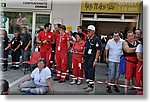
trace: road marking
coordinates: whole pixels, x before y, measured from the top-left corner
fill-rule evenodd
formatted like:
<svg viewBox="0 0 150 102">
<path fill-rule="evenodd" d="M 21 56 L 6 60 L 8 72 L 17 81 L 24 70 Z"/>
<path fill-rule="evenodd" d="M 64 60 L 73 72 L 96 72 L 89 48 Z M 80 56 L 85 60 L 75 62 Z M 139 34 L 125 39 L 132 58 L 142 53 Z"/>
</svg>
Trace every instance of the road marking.
<svg viewBox="0 0 150 102">
<path fill-rule="evenodd" d="M 10 84 L 9 86 L 10 88 L 15 85 L 28 76 L 30 75 L 28 74 L 18 79 L 11 83 Z"/>
</svg>

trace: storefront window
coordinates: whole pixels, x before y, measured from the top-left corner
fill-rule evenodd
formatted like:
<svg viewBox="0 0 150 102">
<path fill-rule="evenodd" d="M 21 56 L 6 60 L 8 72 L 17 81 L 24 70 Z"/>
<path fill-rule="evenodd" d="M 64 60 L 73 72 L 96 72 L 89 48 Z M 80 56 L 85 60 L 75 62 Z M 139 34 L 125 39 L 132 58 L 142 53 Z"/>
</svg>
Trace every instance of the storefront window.
<svg viewBox="0 0 150 102">
<path fill-rule="evenodd" d="M 32 13 L 30 12 L 3 12 L 3 15 L 5 19 L 5 22 L 1 22 L 3 23 L 2 25 L 4 26 L 2 26 L 8 33 L 8 37 L 11 39 L 13 36 L 14 31 L 16 31 L 16 30 L 20 32 L 21 35 L 21 31 L 22 27 L 27 27 L 29 31 L 30 35 L 32 31 Z"/>
<path fill-rule="evenodd" d="M 36 29 L 35 28 L 36 32 L 35 30 L 36 34 L 40 28 L 44 28 L 44 24 L 50 22 L 50 14 L 36 14 L 36 23 L 35 27 Z"/>
</svg>

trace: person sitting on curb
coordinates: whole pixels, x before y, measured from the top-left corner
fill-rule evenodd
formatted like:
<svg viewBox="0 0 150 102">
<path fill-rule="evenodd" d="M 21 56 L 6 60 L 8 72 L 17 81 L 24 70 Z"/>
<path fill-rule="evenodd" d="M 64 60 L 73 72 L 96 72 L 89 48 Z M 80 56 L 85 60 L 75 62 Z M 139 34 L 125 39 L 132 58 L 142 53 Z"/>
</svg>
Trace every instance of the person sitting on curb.
<svg viewBox="0 0 150 102">
<path fill-rule="evenodd" d="M 51 72 L 49 68 L 47 67 L 46 66 L 46 60 L 43 58 L 39 58 L 37 61 L 37 65 L 38 67 L 34 69 L 30 76 L 27 78 L 21 81 L 19 84 L 20 91 L 23 91 L 35 94 L 45 94 L 50 90 L 52 94 L 54 93 L 53 88 L 53 87 L 50 80 L 51 76 Z"/>
</svg>

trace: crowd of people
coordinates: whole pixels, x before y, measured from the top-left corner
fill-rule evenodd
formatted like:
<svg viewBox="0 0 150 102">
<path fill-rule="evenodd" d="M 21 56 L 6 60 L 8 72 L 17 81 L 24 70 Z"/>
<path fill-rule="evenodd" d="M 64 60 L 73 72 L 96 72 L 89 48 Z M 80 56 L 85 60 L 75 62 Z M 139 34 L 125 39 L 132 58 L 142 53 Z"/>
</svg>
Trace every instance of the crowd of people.
<svg viewBox="0 0 150 102">
<path fill-rule="evenodd" d="M 78 26 L 76 32 L 70 34 L 66 32 L 66 25 L 57 24 L 51 33 L 52 27 L 52 23 L 46 23 L 43 29 L 39 31 L 35 43 L 37 43 L 36 46 L 40 46 L 39 51 L 41 55 L 41 58 L 37 60 L 37 67 L 32 72 L 30 77 L 20 82 L 19 87 L 21 91 L 25 91 L 36 94 L 44 94 L 50 90 L 54 94 L 53 86 L 51 82 L 51 72 L 50 68 L 52 67 L 52 63 L 49 63 L 52 61 L 54 65 L 57 65 L 54 69 L 56 73 L 56 77 L 52 81 L 58 81 L 58 83 L 64 83 L 69 77 L 69 72 L 73 70 L 73 76 L 70 84 L 72 85 L 76 84 L 81 85 L 85 77 L 87 83 L 87 87 L 84 87 L 85 92 L 89 92 L 93 91 L 94 87 L 95 75 L 95 67 L 100 58 L 102 46 L 101 40 L 95 33 L 95 26 L 89 24 L 85 33 L 82 26 Z M 107 82 L 117 84 L 113 88 L 117 93 L 121 92 L 117 86 L 119 83 L 119 77 L 121 73 L 119 71 L 121 67 L 120 59 L 123 55 L 125 59 L 125 70 L 124 74 L 125 78 L 125 86 L 129 86 L 130 81 L 132 78 L 134 86 L 140 87 L 142 88 L 137 90 L 137 94 L 143 94 L 143 89 L 142 91 L 143 83 L 143 45 L 142 32 L 140 29 L 136 29 L 135 32 L 131 30 L 128 31 L 125 39 L 122 37 L 120 32 L 115 32 L 112 34 L 112 38 L 108 39 L 105 48 L 104 46 L 105 52 L 105 56 L 108 69 L 107 73 L 108 75 Z M 27 28 L 23 26 L 22 30 L 22 34 L 21 38 L 18 31 L 14 31 L 14 38 L 10 41 L 5 30 L 1 31 L 2 34 L 1 47 L 3 62 L 3 71 L 7 71 L 8 64 L 8 59 L 9 49 L 11 50 L 12 62 L 20 62 L 20 57 L 22 54 L 22 61 L 27 61 L 30 59 L 31 47 L 31 35 L 27 32 Z M 71 58 L 71 69 L 69 68 L 68 57 L 68 53 L 71 53 L 72 57 Z M 112 93 L 111 87 L 109 83 L 105 90 L 109 93 Z M 20 66 L 15 63 L 11 66 L 15 69 L 18 69 Z M 125 87 L 124 94 L 128 94 L 128 87 Z M 28 67 L 28 64 L 24 64 L 23 67 Z"/>
</svg>

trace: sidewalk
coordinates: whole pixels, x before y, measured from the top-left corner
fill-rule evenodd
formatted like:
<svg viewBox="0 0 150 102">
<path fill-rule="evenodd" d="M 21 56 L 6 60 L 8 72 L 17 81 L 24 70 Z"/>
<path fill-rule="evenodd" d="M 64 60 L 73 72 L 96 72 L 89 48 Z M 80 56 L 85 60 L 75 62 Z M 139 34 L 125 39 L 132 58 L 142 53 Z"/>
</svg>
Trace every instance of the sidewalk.
<svg viewBox="0 0 150 102">
<path fill-rule="evenodd" d="M 56 81 L 52 81 L 53 83 L 55 94 L 56 95 L 123 95 L 124 89 L 124 88 L 119 87 L 120 91 L 120 93 L 116 93 L 113 89 L 112 87 L 112 92 L 111 94 L 106 92 L 106 86 L 108 85 L 95 83 L 95 86 L 94 91 L 90 92 L 89 93 L 84 91 L 83 87 L 86 87 L 87 85 L 85 81 L 80 85 L 70 85 L 71 78 L 70 76 L 70 80 L 68 80 L 64 83 L 59 83 Z M 10 69 L 6 72 L 2 72 L 4 78 L 8 80 L 10 84 L 10 86 L 11 94 L 16 95 L 22 95 L 23 93 L 19 91 L 18 84 L 19 81 L 28 76 L 32 73 L 28 72 L 24 76 L 23 71 L 20 70 L 22 69 L 16 70 Z M 96 67 L 96 80 L 99 81 L 105 82 L 107 78 L 106 74 L 107 70 L 106 64 L 98 64 Z M 120 84 L 124 84 L 124 77 L 122 74 L 120 77 Z M 135 95 L 136 94 L 136 90 L 129 90 L 129 94 L 131 95 Z M 49 92 L 48 94 L 50 94 Z"/>
</svg>

